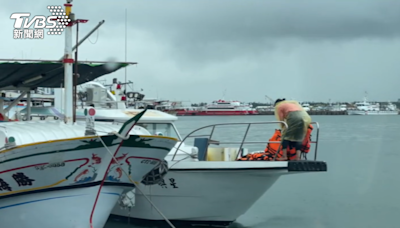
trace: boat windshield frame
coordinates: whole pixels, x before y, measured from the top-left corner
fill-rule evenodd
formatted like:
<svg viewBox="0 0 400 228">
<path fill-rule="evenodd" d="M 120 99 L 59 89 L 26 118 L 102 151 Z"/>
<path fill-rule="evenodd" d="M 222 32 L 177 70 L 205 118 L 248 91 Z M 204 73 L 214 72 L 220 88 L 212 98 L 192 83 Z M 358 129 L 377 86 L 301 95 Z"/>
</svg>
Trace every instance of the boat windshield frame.
<svg viewBox="0 0 400 228">
<path fill-rule="evenodd" d="M 150 125 L 150 124 L 155 126 L 160 125 L 170 125 L 171 127 L 169 130 L 173 132 L 172 134 L 166 135 L 163 134 L 162 136 L 177 138 L 180 143 L 182 140 L 182 138 L 174 123 L 172 122 L 161 122 L 143 121 L 144 122 L 139 121 L 136 125 L 142 127 L 148 131 L 152 135 L 156 135 L 154 131 L 156 131 L 156 129 L 149 129 L 148 125 Z M 118 120 L 117 122 L 120 123 Z M 117 121 L 113 121 L 115 122 Z"/>
</svg>

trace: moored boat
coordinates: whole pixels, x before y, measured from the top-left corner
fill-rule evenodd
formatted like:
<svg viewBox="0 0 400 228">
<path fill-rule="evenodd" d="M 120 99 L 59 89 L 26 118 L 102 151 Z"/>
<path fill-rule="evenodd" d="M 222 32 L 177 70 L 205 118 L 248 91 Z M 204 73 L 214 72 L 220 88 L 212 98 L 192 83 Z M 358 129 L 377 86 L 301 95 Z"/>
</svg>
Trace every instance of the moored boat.
<svg viewBox="0 0 400 228">
<path fill-rule="evenodd" d="M 269 142 L 258 142 L 241 139 L 227 141 L 223 140 L 219 141 L 214 139 L 219 138 L 223 139 L 223 133 L 216 135 L 214 131 L 218 132 L 218 127 L 222 127 L 228 131 L 240 127 L 244 127 L 252 125 L 263 125 L 276 124 L 276 122 L 258 122 L 254 123 L 239 123 L 217 124 L 204 127 L 192 131 L 189 135 L 182 139 L 166 158 L 169 163 L 169 171 L 162 182 L 157 186 L 141 186 L 142 192 L 135 192 L 135 206 L 128 212 L 116 206 L 111 214 L 110 219 L 118 221 L 127 221 L 138 224 L 164 223 L 163 217 L 153 210 L 151 204 L 147 202 L 144 195 L 148 195 L 164 214 L 174 225 L 188 225 L 227 226 L 236 220 L 239 216 L 243 214 L 282 176 L 299 173 L 322 172 L 327 172 L 326 163 L 315 159 L 306 161 L 239 161 L 235 160 L 244 152 L 249 150 L 242 145 L 255 144 L 265 144 Z M 193 146 L 184 143 L 188 138 L 195 138 Z M 232 146 L 224 147 L 223 144 L 237 144 L 238 147 Z M 146 127 L 151 128 L 154 124 L 147 123 Z M 250 189 L 252 194 L 242 194 Z M 315 123 L 318 135 L 318 124 Z M 166 210 L 172 206 L 174 210 Z M 208 129 L 209 134 L 205 133 Z"/>
<path fill-rule="evenodd" d="M 0 200 L 0 220 L 3 227 L 29 227 L 33 224 L 41 228 L 48 228 L 56 226 L 61 228 L 82 227 L 103 227 L 112 209 L 128 186 L 129 190 L 151 173 L 155 175 L 164 162 L 160 162 L 175 144 L 177 139 L 160 136 L 139 136 L 138 130 L 132 129 L 147 110 L 124 120 L 124 125 L 115 125 L 103 123 L 94 124 L 95 109 L 86 109 L 85 113 L 87 120 L 86 124 L 77 122 L 73 115 L 73 89 L 72 64 L 76 62 L 80 75 L 77 84 L 115 71 L 130 63 L 118 63 L 112 68 L 102 65 L 78 64 L 72 57 L 72 25 L 78 21 L 71 20 L 65 31 L 66 42 L 65 53 L 62 60 L 50 60 L 39 63 L 21 63 L 15 61 L 27 61 L 34 62 L 38 60 L 16 60 L 0 64 L 1 71 L 8 77 L 0 81 L 0 88 L 24 91 L 1 112 L 2 117 L 27 94 L 27 120 L 31 114 L 31 90 L 38 87 L 58 87 L 63 83 L 65 92 L 63 121 L 4 121 L 0 123 Z M 113 165 L 118 165 L 119 171 L 129 174 L 119 180 L 109 179 Z M 71 0 L 65 4 L 68 18 L 71 14 Z M 123 156 L 128 156 L 124 160 L 127 165 L 117 159 Z M 156 180 L 145 184 L 156 184 Z M 166 174 L 165 169 L 159 177 Z"/>
<path fill-rule="evenodd" d="M 235 101 L 218 100 L 211 102 L 213 103 L 200 107 L 185 107 L 181 105 L 177 105 L 177 102 L 170 102 L 170 105 L 164 104 L 162 108 L 166 112 L 172 112 L 179 116 L 218 116 L 223 115 L 221 116 L 234 115 L 254 115 L 258 114 L 257 110 L 252 107 L 251 105 L 242 103 L 243 102 Z"/>
<path fill-rule="evenodd" d="M 381 107 L 379 103 L 371 104 L 371 103 L 367 101 L 367 97 L 365 94 L 363 101 L 361 102 L 356 102 L 355 105 L 355 109 L 348 109 L 347 112 L 348 115 L 398 115 L 399 111 L 396 106 L 390 102 L 385 106 L 387 107 Z"/>
<path fill-rule="evenodd" d="M 127 122 L 123 127 L 107 124 L 97 124 L 96 129 L 103 136 L 95 135 L 85 135 L 86 126 L 82 124 L 72 125 L 67 125 L 58 121 L 31 121 L 27 122 L 4 122 L 0 124 L 0 140 L 2 149 L 0 153 L 0 190 L 0 207 L 2 211 L 0 218 L 4 227 L 11 227 L 15 225 L 19 227 L 29 227 L 33 222 L 43 228 L 50 227 L 59 222 L 58 227 L 67 228 L 92 224 L 95 227 L 103 227 L 109 214 L 121 195 L 128 186 L 130 191 L 134 185 L 126 176 L 120 180 L 109 180 L 110 168 L 114 162 L 114 156 L 121 154 L 127 156 L 125 160 L 130 167 L 117 167 L 127 170 L 131 175 L 131 179 L 139 183 L 145 175 L 158 166 L 169 151 L 176 143 L 175 139 L 158 136 L 139 136 L 135 130 L 130 131 L 136 122 Z M 119 147 L 123 140 L 112 133 L 119 130 L 121 134 L 125 132 L 133 135 L 124 140 L 124 147 Z M 142 161 L 156 161 L 151 163 Z"/>
<path fill-rule="evenodd" d="M 256 110 L 251 105 L 242 103 L 243 102 L 236 101 L 216 100 L 218 101 L 214 101 L 210 104 L 203 107 L 201 107 L 196 111 L 198 112 L 188 114 L 186 113 L 177 112 L 177 115 L 194 115 L 207 116 L 224 115 L 222 116 L 231 115 L 253 115 L 258 114 Z"/>
</svg>

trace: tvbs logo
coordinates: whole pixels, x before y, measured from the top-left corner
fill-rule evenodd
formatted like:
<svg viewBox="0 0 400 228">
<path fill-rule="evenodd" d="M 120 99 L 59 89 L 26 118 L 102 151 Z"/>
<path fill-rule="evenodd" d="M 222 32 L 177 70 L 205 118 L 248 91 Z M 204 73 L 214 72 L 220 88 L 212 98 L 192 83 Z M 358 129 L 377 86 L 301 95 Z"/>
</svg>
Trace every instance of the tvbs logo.
<svg viewBox="0 0 400 228">
<path fill-rule="evenodd" d="M 45 17 L 41 15 L 35 16 L 30 20 L 31 13 L 13 13 L 9 18 L 15 20 L 14 24 L 14 28 L 13 35 L 14 39 L 44 39 L 44 29 L 48 29 L 48 35 L 61 35 L 65 28 L 71 21 L 60 6 L 48 6 L 49 11 L 53 15 Z"/>
</svg>

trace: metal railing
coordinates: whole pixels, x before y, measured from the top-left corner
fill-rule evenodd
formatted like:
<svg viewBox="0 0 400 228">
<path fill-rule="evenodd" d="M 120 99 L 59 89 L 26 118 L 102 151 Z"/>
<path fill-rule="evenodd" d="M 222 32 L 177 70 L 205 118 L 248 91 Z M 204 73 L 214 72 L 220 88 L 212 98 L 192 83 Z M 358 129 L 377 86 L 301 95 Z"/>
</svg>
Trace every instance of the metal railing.
<svg viewBox="0 0 400 228">
<path fill-rule="evenodd" d="M 90 106 L 92 104 L 96 107 L 94 108 L 99 108 L 99 107 L 96 106 L 100 106 L 100 108 L 105 108 L 110 108 L 110 106 L 118 106 L 119 103 L 124 103 L 125 105 L 125 101 L 98 101 L 100 102 L 94 101 L 77 101 L 80 102 L 78 106 L 80 106 L 82 108 L 88 106 Z"/>
<path fill-rule="evenodd" d="M 186 141 L 188 138 L 203 137 L 207 137 L 209 140 L 209 145 L 212 144 L 216 145 L 225 144 L 240 144 L 240 146 L 237 153 L 236 158 L 238 158 L 242 155 L 243 151 L 243 144 L 263 144 L 267 145 L 269 143 L 280 143 L 282 142 L 270 141 L 246 141 L 247 136 L 251 126 L 253 125 L 282 124 L 288 129 L 288 125 L 282 121 L 269 121 L 267 122 L 263 122 L 241 123 L 227 123 L 208 125 L 194 130 L 187 135 L 183 138 L 182 142 Z M 218 141 L 211 139 L 214 134 L 216 127 L 221 126 L 235 126 L 238 125 L 247 125 L 247 127 L 243 137 L 240 142 L 230 142 Z M 314 153 L 314 160 L 318 159 L 317 158 L 317 154 L 319 135 L 319 126 L 318 122 L 312 122 L 311 124 L 316 126 L 316 140 L 310 142 L 315 144 Z M 210 134 L 195 135 L 195 133 L 201 130 L 208 129 L 206 128 L 211 128 Z M 180 149 L 182 143 L 180 143 L 176 149 L 174 154 L 172 160 L 174 160 L 177 153 Z M 278 150 L 275 155 L 275 157 L 279 153 L 280 145 Z"/>
</svg>

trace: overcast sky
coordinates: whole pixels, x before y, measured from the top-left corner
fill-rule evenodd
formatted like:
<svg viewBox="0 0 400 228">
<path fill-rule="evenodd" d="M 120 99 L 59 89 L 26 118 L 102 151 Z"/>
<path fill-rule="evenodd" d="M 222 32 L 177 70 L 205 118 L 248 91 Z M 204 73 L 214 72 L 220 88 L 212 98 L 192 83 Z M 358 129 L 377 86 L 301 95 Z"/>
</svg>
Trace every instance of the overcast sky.
<svg viewBox="0 0 400 228">
<path fill-rule="evenodd" d="M 218 99 L 249 101 L 265 101 L 265 94 L 274 99 L 280 97 L 292 98 L 301 101 L 348 101 L 361 100 L 366 90 L 370 100 L 397 101 L 400 97 L 400 1 L 370 0 L 347 1 L 343 0 L 306 0 L 300 1 L 278 0 L 141 0 L 115 0 L 111 1 L 95 0 L 74 0 L 73 10 L 78 18 L 89 19 L 88 23 L 80 26 L 80 38 L 86 34 L 104 18 L 105 24 L 79 48 L 79 60 L 125 60 L 125 8 L 128 13 L 127 61 L 137 61 L 139 65 L 127 67 L 127 78 L 134 82 L 134 90 L 142 89 L 146 96 L 195 102 L 209 102 Z M 49 15 L 46 5 L 62 5 L 65 1 L 53 0 L 28 1 L 15 0 L 3 3 L 0 9 L 2 44 L 0 48 L 1 58 L 57 59 L 62 56 L 64 49 L 64 35 L 54 36 L 46 35 L 43 40 L 13 40 L 13 21 L 8 16 L 15 12 L 29 12 L 33 15 Z M 110 83 L 114 76 L 124 81 L 125 73 L 124 69 L 101 78 Z"/>
</svg>

